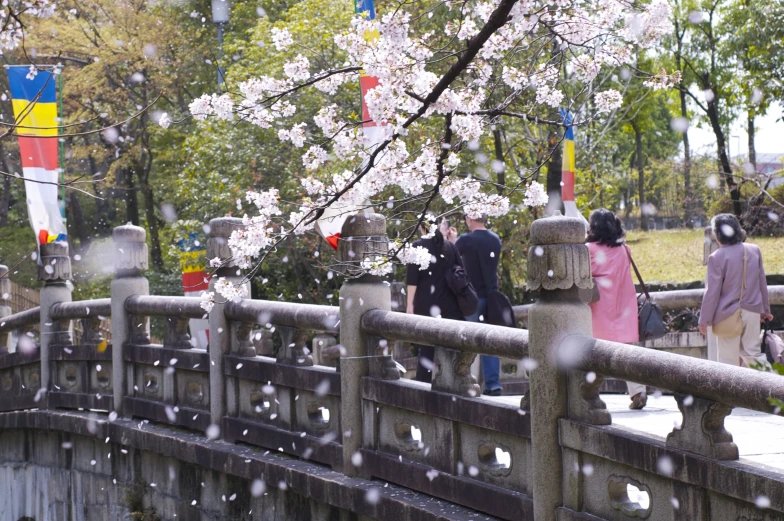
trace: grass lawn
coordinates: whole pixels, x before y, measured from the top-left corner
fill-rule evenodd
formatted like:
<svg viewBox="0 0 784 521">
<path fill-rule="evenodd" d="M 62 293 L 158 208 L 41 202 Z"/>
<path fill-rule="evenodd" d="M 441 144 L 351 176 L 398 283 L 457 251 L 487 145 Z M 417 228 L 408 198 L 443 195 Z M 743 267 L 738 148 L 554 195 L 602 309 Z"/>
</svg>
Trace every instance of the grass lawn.
<svg viewBox="0 0 784 521">
<path fill-rule="evenodd" d="M 702 263 L 703 257 L 703 229 L 683 229 L 644 232 L 632 231 L 627 232 L 627 240 L 638 268 L 646 282 L 674 282 L 679 283 L 705 280 L 705 267 Z M 784 238 L 762 238 L 754 237 L 746 241 L 759 246 L 762 252 L 766 274 L 784 274 Z"/>
</svg>

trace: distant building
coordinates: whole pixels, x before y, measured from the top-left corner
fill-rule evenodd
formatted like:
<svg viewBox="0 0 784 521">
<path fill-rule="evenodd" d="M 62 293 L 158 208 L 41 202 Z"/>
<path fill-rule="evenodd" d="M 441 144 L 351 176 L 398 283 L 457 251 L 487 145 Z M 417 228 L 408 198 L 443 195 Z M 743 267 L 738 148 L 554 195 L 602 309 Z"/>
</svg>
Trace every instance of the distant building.
<svg viewBox="0 0 784 521">
<path fill-rule="evenodd" d="M 756 173 L 762 176 L 774 176 L 771 181 L 769 187 L 774 187 L 784 183 L 784 154 L 780 153 L 756 153 Z M 741 155 L 736 160 L 745 165 L 748 161 L 748 155 Z"/>
</svg>

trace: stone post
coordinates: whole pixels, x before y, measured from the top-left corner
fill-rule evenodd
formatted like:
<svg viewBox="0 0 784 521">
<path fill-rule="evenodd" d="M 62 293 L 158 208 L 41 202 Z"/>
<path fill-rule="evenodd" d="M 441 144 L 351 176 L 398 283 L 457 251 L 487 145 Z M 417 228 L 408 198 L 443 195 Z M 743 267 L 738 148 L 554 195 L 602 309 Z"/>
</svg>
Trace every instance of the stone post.
<svg viewBox="0 0 784 521">
<path fill-rule="evenodd" d="M 556 521 L 556 509 L 564 504 L 563 481 L 564 464 L 559 439 L 559 419 L 569 416 L 569 397 L 566 372 L 558 369 L 555 357 L 558 346 L 565 337 L 572 334 L 592 336 L 591 310 L 579 297 L 578 288 L 591 288 L 590 255 L 585 243 L 585 228 L 581 219 L 564 217 L 556 211 L 554 216 L 537 220 L 532 224 L 528 260 L 528 288 L 541 291 L 539 299 L 530 309 L 528 318 L 529 334 L 529 353 L 538 365 L 530 374 L 530 391 L 533 485 L 534 517 L 537 521 Z"/>
<path fill-rule="evenodd" d="M 50 346 L 59 340 L 60 326 L 51 316 L 51 308 L 54 304 L 62 302 L 70 302 L 72 298 L 70 287 L 66 284 L 71 278 L 71 266 L 67 243 L 59 242 L 53 242 L 40 245 L 40 262 L 38 268 L 38 277 L 44 284 L 40 292 L 40 352 L 41 374 L 41 387 L 45 397 L 51 385 L 51 373 Z"/>
<path fill-rule="evenodd" d="M 210 407 L 211 423 L 220 426 L 226 413 L 227 404 L 226 399 L 227 393 L 224 369 L 224 355 L 230 353 L 233 331 L 224 313 L 225 300 L 216 293 L 214 306 L 209 315 L 210 394 Z M 235 284 L 241 284 L 244 277 L 233 261 L 228 242 L 232 232 L 244 228 L 242 218 L 223 217 L 210 220 L 210 235 L 207 242 L 207 259 L 218 257 L 223 263 L 211 277 L 208 290 L 213 292 L 219 278 L 223 278 Z M 254 350 L 250 340 L 251 328 L 245 327 L 242 340 L 246 349 Z M 250 283 L 247 282 L 246 290 L 250 297 Z M 256 353 L 242 352 L 241 356 L 249 356 Z"/>
<path fill-rule="evenodd" d="M 363 423 L 361 393 L 361 378 L 370 374 L 368 357 L 376 355 L 376 346 L 370 344 L 374 340 L 361 332 L 361 318 L 364 312 L 373 309 L 391 310 L 391 295 L 388 286 L 378 277 L 367 274 L 357 277 L 361 262 L 368 257 L 384 256 L 388 250 L 388 239 L 386 235 L 386 220 L 384 215 L 372 213 L 362 213 L 349 217 L 342 227 L 338 250 L 339 271 L 350 277 L 342 286 L 340 292 L 340 340 L 345 350 L 340 359 L 341 383 L 341 422 L 343 433 L 343 473 L 349 476 L 359 476 L 362 472 L 361 465 L 355 465 L 359 460 L 353 456 L 361 449 Z"/>
<path fill-rule="evenodd" d="M 113 400 L 115 412 L 122 414 L 124 396 L 132 391 L 133 380 L 129 379 L 124 358 L 125 345 L 136 338 L 149 336 L 149 321 L 146 317 L 142 319 L 133 319 L 125 310 L 125 303 L 128 297 L 135 295 L 149 295 L 149 281 L 142 275 L 142 271 L 148 269 L 148 249 L 146 243 L 146 231 L 142 228 L 129 223 L 115 228 L 113 232 L 115 277 L 110 286 L 112 318 L 112 356 Z"/>
<path fill-rule="evenodd" d="M 3 318 L 12 314 L 12 310 L 10 306 L 10 297 L 11 287 L 8 272 L 8 267 L 4 265 L 0 265 L 0 322 L 2 322 Z M 9 334 L 0 335 L 0 354 L 6 353 L 8 350 L 8 344 Z"/>
</svg>

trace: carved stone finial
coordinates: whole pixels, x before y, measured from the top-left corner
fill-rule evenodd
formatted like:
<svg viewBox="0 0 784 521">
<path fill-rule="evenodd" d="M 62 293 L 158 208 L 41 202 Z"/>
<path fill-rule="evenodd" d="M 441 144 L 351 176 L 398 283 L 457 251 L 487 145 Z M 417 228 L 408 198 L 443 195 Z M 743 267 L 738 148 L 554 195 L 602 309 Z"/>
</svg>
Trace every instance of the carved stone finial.
<svg viewBox="0 0 784 521">
<path fill-rule="evenodd" d="M 380 214 L 363 212 L 348 217 L 343 225 L 338 243 L 337 257 L 339 264 L 336 270 L 349 277 L 361 275 L 365 272 L 360 267 L 364 260 L 369 259 L 375 260 L 377 256 L 385 259 L 389 246 L 389 242 L 386 232 L 386 218 Z"/>
<path fill-rule="evenodd" d="M 589 250 L 585 244 L 585 224 L 579 219 L 554 215 L 554 216 L 535 220 L 531 227 L 531 244 L 528 255 L 528 288 L 532 290 L 565 290 L 574 287 L 588 289 L 592 287 Z"/>
<path fill-rule="evenodd" d="M 210 230 L 209 237 L 207 241 L 207 259 L 219 258 L 225 263 L 220 267 L 225 268 L 234 267 L 237 265 L 233 262 L 231 251 L 228 244 L 228 240 L 234 230 L 244 230 L 243 220 L 239 218 L 229 217 L 212 218 L 209 223 Z"/>
<path fill-rule="evenodd" d="M 146 232 L 144 228 L 129 223 L 118 227 L 113 230 L 114 252 L 114 257 L 115 269 L 118 271 L 127 271 L 138 272 L 148 269 L 148 248 L 146 244 Z"/>
<path fill-rule="evenodd" d="M 40 245 L 41 264 L 38 267 L 38 280 L 46 282 L 63 282 L 71 279 L 71 266 L 67 243 L 61 242 L 54 242 Z"/>
<path fill-rule="evenodd" d="M 682 395 L 676 393 L 675 397 L 679 408 L 683 415 L 683 423 L 680 429 L 674 430 L 668 434 L 666 441 L 667 447 L 680 449 L 714 459 L 723 460 L 739 460 L 739 451 L 737 446 L 733 441 L 733 436 L 724 428 L 724 419 L 731 413 L 733 407 L 701 398 Z"/>
</svg>

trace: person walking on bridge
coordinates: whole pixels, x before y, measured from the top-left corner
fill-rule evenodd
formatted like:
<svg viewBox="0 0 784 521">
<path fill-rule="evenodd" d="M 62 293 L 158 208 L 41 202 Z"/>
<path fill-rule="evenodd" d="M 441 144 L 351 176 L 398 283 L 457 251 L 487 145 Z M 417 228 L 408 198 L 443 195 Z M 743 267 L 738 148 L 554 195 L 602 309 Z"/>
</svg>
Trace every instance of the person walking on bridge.
<svg viewBox="0 0 784 521">
<path fill-rule="evenodd" d="M 619 218 L 612 212 L 606 209 L 597 209 L 591 213 L 588 233 L 586 241 L 590 252 L 591 270 L 598 293 L 591 303 L 593 334 L 594 338 L 624 343 L 633 343 L 639 341 L 637 296 L 631 274 L 631 258 L 628 246 L 624 244 L 625 231 Z M 642 384 L 627 382 L 628 391 L 631 398 L 630 409 L 643 409 L 647 403 L 646 387 Z"/>
<path fill-rule="evenodd" d="M 465 320 L 457 299 L 448 286 L 447 275 L 456 263 L 462 267 L 462 260 L 453 243 L 446 239 L 455 229 L 450 227 L 447 219 L 442 219 L 431 237 L 423 226 L 421 230 L 424 237 L 414 242 L 412 246 L 423 246 L 431 253 L 431 263 L 427 270 L 420 270 L 417 264 L 408 264 L 406 275 L 407 293 L 407 313 L 456 320 Z M 418 360 L 415 380 L 431 384 L 434 365 L 434 346 L 416 345 L 418 352 Z"/>
<path fill-rule="evenodd" d="M 474 314 L 465 317 L 467 321 L 476 322 L 483 322 L 487 311 L 488 295 L 490 291 L 498 289 L 498 280 L 497 271 L 501 249 L 501 242 L 499 236 L 486 228 L 487 217 L 472 218 L 466 215 L 464 220 L 470 232 L 459 235 L 455 244 L 462 258 L 466 271 L 479 299 L 477 310 Z M 480 355 L 481 366 L 484 378 L 484 389 L 483 394 L 493 396 L 500 396 L 502 391 L 500 381 L 500 359 L 494 356 Z"/>
<path fill-rule="evenodd" d="M 760 323 L 765 320 L 772 320 L 762 256 L 758 246 L 744 243 L 746 236 L 735 216 L 731 214 L 718 214 L 711 221 L 712 228 L 720 247 L 709 256 L 706 287 L 700 312 L 699 331 L 706 336 L 709 326 L 717 339 L 718 362 L 737 366 L 742 362 L 746 367 L 758 363 L 765 366 L 767 362 L 765 355 L 761 353 Z"/>
</svg>

